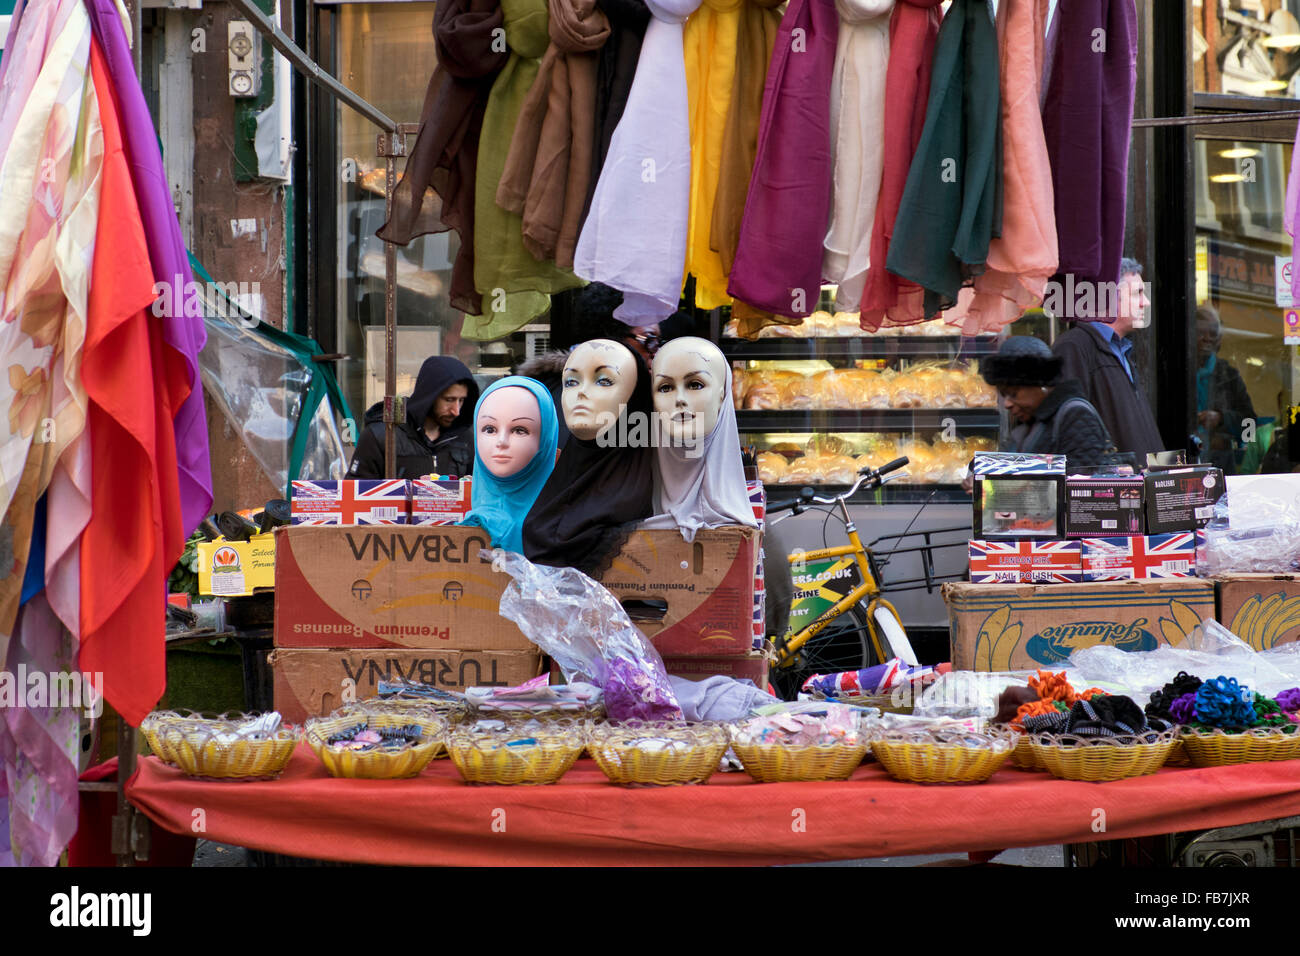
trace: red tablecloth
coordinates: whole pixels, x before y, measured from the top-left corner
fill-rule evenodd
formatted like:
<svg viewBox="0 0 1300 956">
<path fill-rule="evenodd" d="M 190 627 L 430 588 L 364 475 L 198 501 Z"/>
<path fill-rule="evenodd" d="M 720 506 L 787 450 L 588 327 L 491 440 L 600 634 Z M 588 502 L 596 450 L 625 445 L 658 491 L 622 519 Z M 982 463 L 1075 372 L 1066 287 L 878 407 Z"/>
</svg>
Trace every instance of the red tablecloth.
<svg viewBox="0 0 1300 956">
<path fill-rule="evenodd" d="M 624 788 L 611 785 L 590 760 L 582 760 L 556 785 L 537 787 L 473 786 L 464 783 L 448 760 L 437 760 L 417 778 L 397 782 L 332 779 L 304 743 L 279 780 L 247 783 L 194 781 L 152 757 L 143 758 L 127 789 L 128 798 L 155 822 L 174 832 L 288 855 L 375 864 L 446 865 L 612 865 L 777 864 L 1083 842 L 1221 827 L 1300 814 L 1300 760 L 1206 769 L 1168 769 L 1156 775 L 1103 784 L 1058 781 L 1045 774 L 1005 769 L 981 786 L 926 786 L 895 782 L 875 763 L 860 768 L 849 781 L 759 785 L 742 773 L 716 774 L 707 785 L 665 788 Z"/>
</svg>

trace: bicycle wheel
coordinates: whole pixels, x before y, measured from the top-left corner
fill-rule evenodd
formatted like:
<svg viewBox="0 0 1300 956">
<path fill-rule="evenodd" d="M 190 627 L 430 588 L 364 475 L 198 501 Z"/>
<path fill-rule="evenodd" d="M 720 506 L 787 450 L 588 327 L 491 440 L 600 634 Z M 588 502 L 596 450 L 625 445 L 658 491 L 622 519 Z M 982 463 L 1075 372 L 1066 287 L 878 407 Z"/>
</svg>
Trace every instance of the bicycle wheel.
<svg viewBox="0 0 1300 956">
<path fill-rule="evenodd" d="M 774 686 L 784 699 L 794 699 L 806 679 L 815 674 L 827 674 L 860 669 L 879 663 L 873 650 L 867 616 L 861 606 L 853 606 L 834 620 L 801 647 L 792 667 L 786 668 L 774 667 L 771 672 Z"/>
</svg>

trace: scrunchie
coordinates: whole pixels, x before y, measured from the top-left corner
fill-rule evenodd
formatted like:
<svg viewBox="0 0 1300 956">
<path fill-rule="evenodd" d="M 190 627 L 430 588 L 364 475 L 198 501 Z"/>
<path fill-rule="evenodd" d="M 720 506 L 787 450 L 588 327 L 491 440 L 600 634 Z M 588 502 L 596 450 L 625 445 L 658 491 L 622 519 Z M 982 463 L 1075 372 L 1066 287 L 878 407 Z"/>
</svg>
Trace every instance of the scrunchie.
<svg viewBox="0 0 1300 956">
<path fill-rule="evenodd" d="M 1201 679 L 1181 670 L 1174 679 L 1166 684 L 1158 691 L 1152 694 L 1145 708 L 1146 714 L 1150 717 L 1157 717 L 1185 722 L 1172 715 L 1172 705 L 1184 695 L 1194 695 L 1203 683 Z"/>
<path fill-rule="evenodd" d="M 1235 678 L 1221 676 L 1203 683 L 1196 693 L 1195 704 L 1196 721 L 1201 724 L 1226 730 L 1242 730 L 1255 725 L 1257 719 L 1254 704 L 1255 695 L 1247 688 L 1240 685 Z"/>
<path fill-rule="evenodd" d="M 1300 687 L 1285 690 L 1278 694 L 1275 698 L 1276 703 L 1283 712 L 1293 713 L 1300 710 Z"/>
</svg>

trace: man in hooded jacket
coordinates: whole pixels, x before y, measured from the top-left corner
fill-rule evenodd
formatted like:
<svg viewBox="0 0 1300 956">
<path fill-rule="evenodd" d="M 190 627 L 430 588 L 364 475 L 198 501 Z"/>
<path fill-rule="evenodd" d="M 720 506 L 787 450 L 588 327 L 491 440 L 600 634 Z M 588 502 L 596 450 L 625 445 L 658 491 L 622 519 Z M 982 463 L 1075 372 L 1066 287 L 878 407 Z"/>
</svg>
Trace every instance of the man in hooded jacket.
<svg viewBox="0 0 1300 956">
<path fill-rule="evenodd" d="M 367 410 L 364 427 L 347 476 L 354 479 L 417 478 L 430 474 L 464 476 L 471 475 L 474 459 L 472 420 L 479 393 L 469 369 L 457 358 L 446 356 L 434 356 L 425 360 L 417 377 L 415 388 L 406 403 L 406 420 L 395 427 L 395 475 L 384 474 L 385 425 L 382 419 L 383 402 L 376 403 Z"/>
</svg>

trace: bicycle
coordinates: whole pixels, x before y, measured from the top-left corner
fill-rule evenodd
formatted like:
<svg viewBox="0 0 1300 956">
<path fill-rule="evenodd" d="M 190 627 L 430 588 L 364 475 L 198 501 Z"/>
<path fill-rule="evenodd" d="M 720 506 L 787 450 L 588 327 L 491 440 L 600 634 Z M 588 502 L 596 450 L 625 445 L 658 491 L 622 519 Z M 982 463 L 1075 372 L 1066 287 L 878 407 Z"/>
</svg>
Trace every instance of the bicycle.
<svg viewBox="0 0 1300 956">
<path fill-rule="evenodd" d="M 922 581 L 929 590 L 942 578 L 934 573 L 931 535 L 955 531 L 964 532 L 967 528 L 946 528 L 884 536 L 864 545 L 845 503 L 864 487 L 875 488 L 905 475 L 885 476 L 909 464 L 909 459 L 903 456 L 877 468 L 863 467 L 856 482 L 843 494 L 831 497 L 817 497 L 811 488 L 804 488 L 798 498 L 767 508 L 770 524 L 811 509 L 814 504 L 838 505 L 850 541 L 847 545 L 790 553 L 787 558 L 796 571 L 801 563 L 840 557 L 853 557 L 862 578 L 860 583 L 806 627 L 776 639 L 775 657 L 770 670 L 773 685 L 786 699 L 794 698 L 807 676 L 861 669 L 896 657 L 913 667 L 919 663 L 895 607 L 883 595 L 885 589 L 879 584 L 880 566 L 872 546 L 884 539 L 924 535 L 926 544 L 915 548 L 895 548 L 888 556 L 920 551 L 925 576 L 905 582 Z M 795 575 L 796 592 L 808 582 Z M 791 513 L 770 521 L 771 515 L 784 511 Z"/>
</svg>

